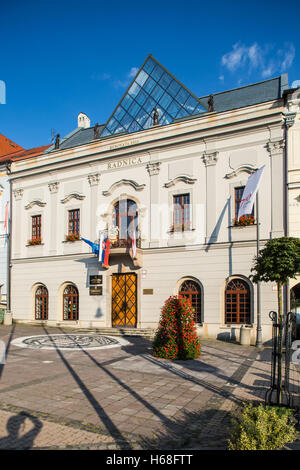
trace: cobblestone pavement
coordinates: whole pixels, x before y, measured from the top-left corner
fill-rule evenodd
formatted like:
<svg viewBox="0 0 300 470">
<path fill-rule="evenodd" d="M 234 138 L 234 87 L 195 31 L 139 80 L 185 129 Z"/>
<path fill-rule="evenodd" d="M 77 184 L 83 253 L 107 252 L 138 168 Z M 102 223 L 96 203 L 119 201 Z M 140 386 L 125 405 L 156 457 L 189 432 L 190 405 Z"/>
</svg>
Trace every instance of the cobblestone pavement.
<svg viewBox="0 0 300 470">
<path fill-rule="evenodd" d="M 0 449 L 227 449 L 229 422 L 242 400 L 263 400 L 270 378 L 269 348 L 260 351 L 253 347 L 247 347 L 215 340 L 202 340 L 202 355 L 197 361 L 170 361 L 154 358 L 151 354 L 151 343 L 145 339 L 127 336 L 128 344 L 117 348 L 107 349 L 70 351 L 63 350 L 23 349 L 12 344 L 12 340 L 23 336 L 46 335 L 73 332 L 69 329 L 16 324 L 11 327 L 0 325 L 0 339 L 6 343 L 7 351 L 6 364 L 0 365 Z M 293 393 L 299 396 L 299 372 L 293 369 L 292 376 L 295 386 Z M 300 448 L 297 442 L 291 448 Z"/>
</svg>

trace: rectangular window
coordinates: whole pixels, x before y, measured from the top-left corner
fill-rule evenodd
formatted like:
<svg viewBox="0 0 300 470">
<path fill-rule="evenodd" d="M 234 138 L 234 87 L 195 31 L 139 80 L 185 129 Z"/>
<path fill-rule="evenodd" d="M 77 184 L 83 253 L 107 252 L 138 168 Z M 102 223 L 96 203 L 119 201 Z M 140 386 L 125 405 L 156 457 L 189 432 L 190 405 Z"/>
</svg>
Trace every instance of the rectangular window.
<svg viewBox="0 0 300 470">
<path fill-rule="evenodd" d="M 74 209 L 76 210 L 69 210 L 69 215 L 68 230 L 68 234 L 71 235 L 79 235 L 80 233 L 80 210 L 78 209 Z"/>
<path fill-rule="evenodd" d="M 234 189 L 235 195 L 235 217 L 238 218 L 238 214 L 241 201 L 245 187 L 246 186 L 240 186 L 242 187 L 237 187 Z M 251 215 L 254 216 L 254 204 L 253 207 Z"/>
<path fill-rule="evenodd" d="M 41 215 L 35 215 L 37 216 L 32 216 L 32 239 L 41 238 Z"/>
<path fill-rule="evenodd" d="M 173 231 L 182 231 L 191 229 L 190 208 L 190 194 L 184 194 L 180 195 L 173 196 Z"/>
</svg>

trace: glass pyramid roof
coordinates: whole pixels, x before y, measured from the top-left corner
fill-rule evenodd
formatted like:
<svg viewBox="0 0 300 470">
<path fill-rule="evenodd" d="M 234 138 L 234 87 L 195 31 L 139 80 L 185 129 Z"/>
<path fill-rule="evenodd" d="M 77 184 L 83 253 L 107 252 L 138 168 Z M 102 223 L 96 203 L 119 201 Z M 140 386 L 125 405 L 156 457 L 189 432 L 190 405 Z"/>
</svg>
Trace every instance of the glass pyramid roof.
<svg viewBox="0 0 300 470">
<path fill-rule="evenodd" d="M 176 119 L 201 113 L 207 112 L 206 108 L 197 98 L 149 54 L 142 66 L 104 127 L 102 132 L 101 137 L 122 133 L 131 133 L 150 128 L 154 123 L 154 108 L 158 113 L 158 125 L 163 125 L 170 124 Z"/>
</svg>

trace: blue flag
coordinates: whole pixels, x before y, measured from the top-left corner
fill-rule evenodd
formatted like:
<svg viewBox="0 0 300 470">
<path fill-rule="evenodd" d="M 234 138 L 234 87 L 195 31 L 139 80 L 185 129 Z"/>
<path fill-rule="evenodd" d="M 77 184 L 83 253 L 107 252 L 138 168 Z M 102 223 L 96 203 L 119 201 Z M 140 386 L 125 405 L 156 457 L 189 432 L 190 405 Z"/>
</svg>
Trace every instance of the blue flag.
<svg viewBox="0 0 300 470">
<path fill-rule="evenodd" d="M 81 237 L 82 240 L 86 243 L 92 247 L 92 253 L 99 255 L 99 244 L 97 243 L 92 242 L 86 239 Z"/>
</svg>

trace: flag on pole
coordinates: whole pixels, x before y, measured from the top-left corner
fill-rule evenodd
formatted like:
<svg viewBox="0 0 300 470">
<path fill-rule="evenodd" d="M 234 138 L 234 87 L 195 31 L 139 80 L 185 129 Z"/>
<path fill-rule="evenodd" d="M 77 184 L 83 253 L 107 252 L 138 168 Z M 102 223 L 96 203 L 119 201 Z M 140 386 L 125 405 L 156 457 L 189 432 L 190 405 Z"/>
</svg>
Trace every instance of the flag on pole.
<svg viewBox="0 0 300 470">
<path fill-rule="evenodd" d="M 98 258 L 100 263 L 102 263 L 102 258 L 103 246 L 104 236 L 103 232 L 100 232 L 99 235 L 99 258 Z"/>
<path fill-rule="evenodd" d="M 99 251 L 99 245 L 96 243 L 90 241 L 82 237 L 81 236 L 81 240 L 82 240 L 86 243 L 92 247 L 92 251 L 93 253 L 98 255 Z"/>
<path fill-rule="evenodd" d="M 262 174 L 265 166 L 264 164 L 261 168 L 256 171 L 249 177 L 246 185 L 244 189 L 242 197 L 239 208 L 238 217 L 239 221 L 240 217 L 246 214 L 251 214 L 253 208 L 255 197 L 261 180 Z"/>
<path fill-rule="evenodd" d="M 102 252 L 100 261 L 104 267 L 108 268 L 109 266 L 109 255 L 110 245 L 110 241 L 108 238 L 104 238 L 102 242 Z M 99 252 L 100 254 L 100 249 Z"/>
<path fill-rule="evenodd" d="M 7 235 L 8 233 L 8 226 L 9 210 L 9 202 L 7 202 L 5 208 L 5 217 L 4 226 L 6 233 Z"/>
<path fill-rule="evenodd" d="M 133 228 L 132 243 L 132 258 L 135 258 L 136 254 L 136 237 L 135 228 Z"/>
</svg>

